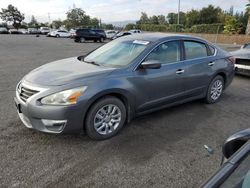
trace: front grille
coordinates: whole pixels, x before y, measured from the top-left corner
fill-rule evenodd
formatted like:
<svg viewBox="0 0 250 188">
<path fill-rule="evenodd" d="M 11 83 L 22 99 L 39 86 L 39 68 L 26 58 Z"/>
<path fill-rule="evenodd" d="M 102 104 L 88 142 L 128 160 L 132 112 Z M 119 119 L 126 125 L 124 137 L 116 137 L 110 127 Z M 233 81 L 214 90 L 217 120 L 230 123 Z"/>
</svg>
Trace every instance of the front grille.
<svg viewBox="0 0 250 188">
<path fill-rule="evenodd" d="M 20 83 L 17 89 L 18 90 L 18 94 L 20 98 L 23 102 L 26 102 L 30 97 L 39 92 L 40 91 L 33 90 L 26 87 L 21 84 Z"/>
</svg>

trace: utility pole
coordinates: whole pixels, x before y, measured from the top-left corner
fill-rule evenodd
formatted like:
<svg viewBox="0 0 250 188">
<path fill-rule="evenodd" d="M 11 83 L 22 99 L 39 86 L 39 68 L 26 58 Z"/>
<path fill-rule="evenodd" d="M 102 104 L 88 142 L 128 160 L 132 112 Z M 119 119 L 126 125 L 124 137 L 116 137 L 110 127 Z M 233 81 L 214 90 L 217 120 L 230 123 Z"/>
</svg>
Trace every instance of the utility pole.
<svg viewBox="0 0 250 188">
<path fill-rule="evenodd" d="M 48 23 L 50 24 L 50 20 L 51 22 L 50 17 L 50 13 L 48 13 L 48 20 L 49 22 Z"/>
<path fill-rule="evenodd" d="M 178 2 L 178 16 L 177 23 L 179 26 L 180 22 L 180 0 Z"/>
</svg>

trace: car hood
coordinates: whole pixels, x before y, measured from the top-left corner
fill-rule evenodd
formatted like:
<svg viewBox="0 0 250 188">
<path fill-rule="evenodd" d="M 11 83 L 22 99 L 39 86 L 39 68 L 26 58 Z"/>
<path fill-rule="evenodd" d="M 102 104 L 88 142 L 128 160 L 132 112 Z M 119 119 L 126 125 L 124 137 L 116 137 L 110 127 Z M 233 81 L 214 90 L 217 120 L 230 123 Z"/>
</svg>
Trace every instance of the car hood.
<svg viewBox="0 0 250 188">
<path fill-rule="evenodd" d="M 237 58 L 241 58 L 250 59 L 250 50 L 248 49 L 239 49 L 241 50 L 237 50 L 230 53 Z"/>
<path fill-rule="evenodd" d="M 49 86 L 57 86 L 67 84 L 73 81 L 86 78 L 92 77 L 105 76 L 114 70 L 116 68 L 114 68 L 99 66 L 91 64 L 78 60 L 77 56 L 72 58 L 69 58 L 49 63 L 35 69 L 29 73 L 24 77 L 24 80 L 38 85 Z"/>
</svg>

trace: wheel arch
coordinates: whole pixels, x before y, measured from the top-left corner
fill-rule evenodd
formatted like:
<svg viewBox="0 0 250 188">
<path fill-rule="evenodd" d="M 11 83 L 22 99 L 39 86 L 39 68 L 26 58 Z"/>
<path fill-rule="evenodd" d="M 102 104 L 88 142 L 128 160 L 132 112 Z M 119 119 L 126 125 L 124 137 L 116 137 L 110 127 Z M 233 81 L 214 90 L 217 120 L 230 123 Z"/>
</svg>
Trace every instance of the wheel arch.
<svg viewBox="0 0 250 188">
<path fill-rule="evenodd" d="M 128 124 L 135 115 L 135 105 L 134 107 L 135 101 L 133 95 L 127 91 L 120 89 L 113 89 L 111 90 L 107 90 L 103 92 L 99 93 L 92 97 L 89 101 L 83 122 L 84 126 L 83 127 L 85 130 L 85 125 L 86 119 L 91 108 L 97 101 L 105 97 L 106 97 L 110 96 L 115 97 L 122 101 L 125 106 L 127 115 L 126 120 L 126 121 Z"/>
</svg>

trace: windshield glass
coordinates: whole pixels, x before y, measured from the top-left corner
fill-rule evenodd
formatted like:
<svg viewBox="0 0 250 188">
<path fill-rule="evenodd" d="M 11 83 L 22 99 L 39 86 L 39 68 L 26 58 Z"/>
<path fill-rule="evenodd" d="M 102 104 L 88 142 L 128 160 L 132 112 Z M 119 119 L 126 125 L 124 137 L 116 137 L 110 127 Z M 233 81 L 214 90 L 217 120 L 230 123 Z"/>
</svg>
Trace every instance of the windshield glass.
<svg viewBox="0 0 250 188">
<path fill-rule="evenodd" d="M 94 51 L 84 58 L 84 61 L 87 62 L 93 63 L 105 66 L 118 67 L 122 67 L 126 66 L 132 62 L 146 47 L 149 43 L 148 41 L 129 40 L 113 40 L 115 41 L 110 42 Z"/>
</svg>

